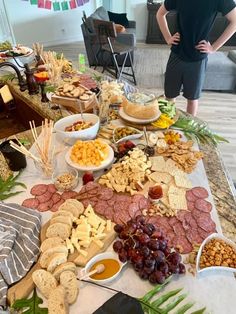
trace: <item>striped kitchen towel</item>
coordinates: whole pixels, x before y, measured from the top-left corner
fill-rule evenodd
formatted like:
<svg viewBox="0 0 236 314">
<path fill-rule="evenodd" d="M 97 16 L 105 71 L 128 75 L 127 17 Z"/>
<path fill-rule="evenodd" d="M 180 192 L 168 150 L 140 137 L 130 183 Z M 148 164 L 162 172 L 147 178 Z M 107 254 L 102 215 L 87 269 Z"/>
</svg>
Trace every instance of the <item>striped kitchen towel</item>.
<svg viewBox="0 0 236 314">
<path fill-rule="evenodd" d="M 40 240 L 39 240 L 41 224 L 41 215 L 34 211 L 16 204 L 10 204 L 0 203 L 0 307 L 6 307 L 6 299 L 8 286 L 18 281 L 24 277 L 38 257 L 39 253 Z"/>
</svg>

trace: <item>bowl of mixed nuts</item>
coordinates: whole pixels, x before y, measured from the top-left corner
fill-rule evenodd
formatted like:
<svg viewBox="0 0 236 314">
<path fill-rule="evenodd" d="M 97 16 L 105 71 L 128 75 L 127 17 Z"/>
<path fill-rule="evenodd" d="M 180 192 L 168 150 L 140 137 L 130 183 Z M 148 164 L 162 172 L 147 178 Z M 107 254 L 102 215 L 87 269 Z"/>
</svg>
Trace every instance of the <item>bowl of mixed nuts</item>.
<svg viewBox="0 0 236 314">
<path fill-rule="evenodd" d="M 236 272 L 236 244 L 222 235 L 217 233 L 212 234 L 204 240 L 199 249 L 196 262 L 196 269 L 197 273 L 201 273 L 209 271 L 217 271 Z"/>
<path fill-rule="evenodd" d="M 59 169 L 54 172 L 52 176 L 52 179 L 57 190 L 62 192 L 64 191 L 73 190 L 78 185 L 79 177 L 78 172 L 76 169 L 67 167 L 67 169 L 65 170 L 59 170 Z"/>
</svg>

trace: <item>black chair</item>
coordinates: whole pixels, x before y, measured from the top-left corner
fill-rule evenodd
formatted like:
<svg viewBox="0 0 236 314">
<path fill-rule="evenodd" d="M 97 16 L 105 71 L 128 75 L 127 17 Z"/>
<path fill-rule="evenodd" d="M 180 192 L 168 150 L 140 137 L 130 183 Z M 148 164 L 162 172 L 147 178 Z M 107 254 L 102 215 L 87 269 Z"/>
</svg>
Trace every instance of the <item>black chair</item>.
<svg viewBox="0 0 236 314">
<path fill-rule="evenodd" d="M 133 52 L 134 48 L 133 46 L 127 45 L 121 43 L 116 40 L 117 36 L 115 25 L 113 22 L 94 19 L 93 22 L 95 31 L 99 45 L 99 49 L 96 53 L 96 60 L 98 60 L 98 63 L 102 65 L 103 69 L 102 72 L 107 71 L 116 77 L 118 80 L 121 79 L 122 75 L 126 75 L 132 77 L 134 83 L 136 86 L 136 80 L 133 65 L 133 61 L 131 53 Z M 126 72 L 124 71 L 128 64 L 131 69 L 131 73 Z M 109 54 L 111 58 L 107 57 Z M 110 59 L 112 62 L 111 64 Z"/>
</svg>

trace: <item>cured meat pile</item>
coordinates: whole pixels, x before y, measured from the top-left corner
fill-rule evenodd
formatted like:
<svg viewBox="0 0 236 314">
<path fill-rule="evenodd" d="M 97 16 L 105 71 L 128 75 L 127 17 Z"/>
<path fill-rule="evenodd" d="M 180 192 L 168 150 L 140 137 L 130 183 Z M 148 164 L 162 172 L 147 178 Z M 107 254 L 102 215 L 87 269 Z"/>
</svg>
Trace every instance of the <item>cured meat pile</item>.
<svg viewBox="0 0 236 314">
<path fill-rule="evenodd" d="M 41 212 L 43 212 L 49 210 L 53 211 L 53 212 L 57 211 L 60 205 L 63 204 L 66 199 L 75 198 L 78 194 L 77 192 L 73 191 L 66 191 L 61 194 L 58 192 L 53 184 L 45 185 L 47 184 L 38 184 L 34 186 L 33 186 L 30 192 L 34 197 L 30 198 L 27 199 L 23 201 L 22 206 L 29 208 L 36 209 Z"/>
<path fill-rule="evenodd" d="M 79 75 L 80 80 L 80 84 L 89 89 L 95 89 L 97 87 L 97 83 L 92 79 L 90 75 L 82 74 Z"/>
<path fill-rule="evenodd" d="M 142 209 L 148 208 L 149 204 L 149 200 L 142 195 L 128 196 L 130 195 L 122 195 L 118 194 L 111 189 L 94 182 L 90 182 L 83 186 L 78 195 L 77 199 L 82 202 L 86 208 L 90 203 L 94 209 L 96 213 L 103 216 L 107 219 L 111 219 L 113 222 L 121 224 L 125 223 L 132 218 L 142 213 Z"/>
<path fill-rule="evenodd" d="M 201 244 L 206 237 L 215 231 L 216 226 L 210 215 L 212 204 L 205 200 L 208 196 L 208 191 L 201 187 L 196 187 L 186 192 L 187 203 L 188 205 L 188 210 L 180 210 L 176 217 L 165 217 L 157 216 L 147 217 L 147 222 L 151 223 L 161 230 L 169 241 L 171 247 L 178 249 L 182 254 L 190 253 L 193 249 L 193 244 Z M 120 195 L 108 188 L 94 182 L 90 182 L 84 186 L 83 186 L 77 197 L 84 205 L 85 207 L 90 204 L 98 214 L 103 216 L 107 219 L 111 219 L 114 223 L 122 224 L 126 223 L 129 219 L 143 213 L 142 210 L 148 208 L 150 204 L 148 199 L 141 195 L 127 196 L 129 195 Z"/>
<path fill-rule="evenodd" d="M 189 253 L 193 250 L 193 244 L 201 244 L 206 237 L 215 232 L 216 226 L 214 222 L 211 217 L 210 212 L 212 208 L 212 204 L 204 199 L 209 196 L 207 190 L 202 187 L 195 187 L 186 192 L 187 203 L 188 207 L 188 211 L 184 210 L 179 211 L 176 217 L 150 217 L 148 221 L 159 227 L 167 237 L 171 246 L 179 249 L 182 254 Z"/>
</svg>

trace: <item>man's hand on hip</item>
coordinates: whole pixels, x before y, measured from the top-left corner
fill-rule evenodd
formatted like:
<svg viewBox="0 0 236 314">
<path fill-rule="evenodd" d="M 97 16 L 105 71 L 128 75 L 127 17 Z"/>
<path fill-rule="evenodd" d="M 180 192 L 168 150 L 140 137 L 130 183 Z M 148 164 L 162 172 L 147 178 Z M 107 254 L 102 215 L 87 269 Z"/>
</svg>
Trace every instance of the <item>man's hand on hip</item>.
<svg viewBox="0 0 236 314">
<path fill-rule="evenodd" d="M 197 45 L 194 47 L 202 53 L 206 53 L 211 54 L 209 53 L 214 53 L 215 51 L 213 47 L 210 43 L 210 42 L 205 41 L 207 40 L 203 40 L 199 42 L 198 45 Z"/>
<path fill-rule="evenodd" d="M 172 36 L 171 36 L 167 42 L 168 45 L 178 45 L 180 41 L 180 35 L 178 32 L 176 33 Z"/>
</svg>

